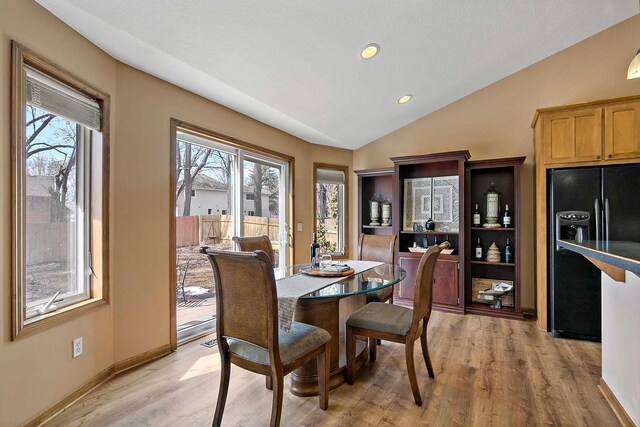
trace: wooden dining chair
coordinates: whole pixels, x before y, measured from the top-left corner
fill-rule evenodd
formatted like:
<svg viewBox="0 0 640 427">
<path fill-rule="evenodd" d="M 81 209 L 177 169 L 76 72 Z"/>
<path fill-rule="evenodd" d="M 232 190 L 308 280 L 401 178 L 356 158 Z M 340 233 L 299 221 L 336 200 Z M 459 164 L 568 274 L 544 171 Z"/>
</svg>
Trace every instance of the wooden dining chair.
<svg viewBox="0 0 640 427">
<path fill-rule="evenodd" d="M 366 305 L 350 315 L 346 322 L 346 349 L 347 357 L 346 378 L 347 384 L 352 384 L 355 372 L 355 336 L 368 336 L 371 363 L 376 359 L 376 338 L 405 344 L 405 356 L 409 379 L 415 402 L 419 406 L 423 405 L 416 376 L 414 361 L 414 341 L 420 338 L 424 360 L 430 377 L 434 379 L 434 373 L 428 351 L 427 334 L 427 326 L 431 311 L 433 275 L 437 259 L 441 249 L 436 246 L 432 246 L 424 253 L 420 260 L 415 281 L 413 310 L 396 305 L 374 302 Z"/>
<path fill-rule="evenodd" d="M 361 234 L 359 241 L 359 259 L 367 261 L 377 261 L 391 264 L 395 264 L 395 247 L 397 238 L 396 234 L 387 236 L 383 235 L 371 235 Z M 388 301 L 393 304 L 393 285 L 389 287 L 376 291 L 366 293 L 367 302 L 384 302 Z"/>
<path fill-rule="evenodd" d="M 263 235 L 259 236 L 251 236 L 241 237 L 235 236 L 231 238 L 237 245 L 239 250 L 243 252 L 253 252 L 257 250 L 260 250 L 265 252 L 269 258 L 273 267 L 276 267 L 274 251 L 270 239 L 267 235 Z"/>
<path fill-rule="evenodd" d="M 278 324 L 278 309 L 276 285 L 271 261 L 264 251 L 256 251 L 252 253 L 209 250 L 205 247 L 202 252 L 207 254 L 213 268 L 216 291 L 216 304 L 217 314 L 216 331 L 221 362 L 220 388 L 212 426 L 221 426 L 229 384 L 231 363 L 244 369 L 273 378 L 273 397 L 270 426 L 278 426 L 281 417 L 284 383 L 284 376 L 313 359 L 317 359 L 318 373 L 319 407 L 325 411 L 328 407 L 328 395 L 330 363 L 330 334 L 321 328 L 293 321 L 289 332 L 281 330 Z"/>
</svg>

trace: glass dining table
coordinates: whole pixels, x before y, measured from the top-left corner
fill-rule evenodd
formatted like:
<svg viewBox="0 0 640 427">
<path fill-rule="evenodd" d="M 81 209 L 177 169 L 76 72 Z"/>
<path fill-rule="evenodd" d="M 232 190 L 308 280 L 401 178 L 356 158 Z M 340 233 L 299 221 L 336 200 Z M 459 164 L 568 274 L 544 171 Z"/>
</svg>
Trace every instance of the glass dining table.
<svg viewBox="0 0 640 427">
<path fill-rule="evenodd" d="M 366 293 L 390 287 L 405 279 L 406 273 L 402 268 L 388 263 L 384 263 L 366 270 L 343 278 L 336 278 L 336 281 L 316 291 L 303 296 L 298 299 L 294 315 L 294 321 L 310 324 L 324 329 L 331 334 L 331 360 L 330 389 L 334 389 L 345 382 L 344 372 L 346 364 L 345 341 L 345 322 L 349 315 L 366 304 Z M 291 372 L 291 391 L 294 395 L 303 396 L 313 396 L 318 394 L 317 381 L 317 367 L 314 360 Z M 282 279 L 299 274 L 301 269 L 308 267 L 307 263 L 273 269 L 276 280 Z M 366 363 L 368 353 L 366 341 L 358 341 L 356 348 L 356 363 L 358 368 Z M 314 281 L 315 277 L 308 276 L 309 280 Z"/>
</svg>

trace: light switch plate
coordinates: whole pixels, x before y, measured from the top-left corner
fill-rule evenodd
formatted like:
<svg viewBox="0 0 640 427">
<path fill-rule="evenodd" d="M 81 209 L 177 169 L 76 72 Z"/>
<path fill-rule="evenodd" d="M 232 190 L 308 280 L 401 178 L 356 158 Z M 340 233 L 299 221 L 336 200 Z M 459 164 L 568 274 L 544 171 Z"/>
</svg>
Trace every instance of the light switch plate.
<svg viewBox="0 0 640 427">
<path fill-rule="evenodd" d="M 297 224 L 296 230 L 299 232 L 301 232 L 302 231 L 303 223 L 300 222 L 298 223 Z"/>
<path fill-rule="evenodd" d="M 74 339 L 72 343 L 72 357 L 75 358 L 83 354 L 83 337 L 79 337 L 79 338 Z"/>
</svg>

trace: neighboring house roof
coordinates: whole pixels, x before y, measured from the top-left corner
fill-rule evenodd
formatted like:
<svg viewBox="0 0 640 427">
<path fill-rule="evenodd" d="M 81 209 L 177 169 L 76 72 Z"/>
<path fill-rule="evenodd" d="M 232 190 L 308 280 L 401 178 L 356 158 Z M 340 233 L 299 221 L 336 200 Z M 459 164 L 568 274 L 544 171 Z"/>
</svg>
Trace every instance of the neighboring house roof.
<svg viewBox="0 0 640 427">
<path fill-rule="evenodd" d="M 208 176 L 200 174 L 196 176 L 192 185 L 192 189 L 195 190 L 223 191 L 227 191 L 227 184 Z M 244 193 L 254 193 L 254 185 L 248 185 L 250 186 L 244 185 Z M 262 192 L 263 195 L 269 195 L 271 194 L 266 187 L 263 187 Z M 182 184 L 182 180 L 177 183 Z"/>
<path fill-rule="evenodd" d="M 44 176 L 40 175 L 36 176 L 32 176 L 26 175 L 26 195 L 33 197 L 44 197 L 48 198 L 51 197 L 49 190 L 55 188 L 54 176 Z"/>
<path fill-rule="evenodd" d="M 27 197 L 36 197 L 49 199 L 52 197 L 52 193 L 55 188 L 55 177 L 53 176 L 40 175 L 34 176 L 27 175 L 25 180 L 26 192 Z M 65 204 L 67 209 L 72 212 L 74 211 L 74 202 L 68 200 Z"/>
</svg>

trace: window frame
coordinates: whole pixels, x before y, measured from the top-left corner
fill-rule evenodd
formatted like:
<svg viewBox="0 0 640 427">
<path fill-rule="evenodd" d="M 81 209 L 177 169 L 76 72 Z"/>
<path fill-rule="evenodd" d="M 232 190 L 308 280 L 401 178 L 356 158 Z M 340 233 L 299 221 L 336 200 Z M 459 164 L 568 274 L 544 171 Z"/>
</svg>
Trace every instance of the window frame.
<svg viewBox="0 0 640 427">
<path fill-rule="evenodd" d="M 11 195 L 12 202 L 11 219 L 12 258 L 11 341 L 52 327 L 78 317 L 109 303 L 109 179 L 110 95 L 98 90 L 31 50 L 12 40 L 11 111 Z M 25 66 L 30 67 L 99 102 L 101 114 L 101 128 L 99 132 L 89 132 L 91 140 L 85 143 L 92 146 L 84 159 L 92 164 L 86 179 L 91 187 L 84 195 L 90 199 L 85 202 L 90 208 L 84 224 L 88 251 L 84 251 L 89 280 L 85 285 L 89 290 L 89 298 L 62 306 L 58 310 L 41 315 L 28 316 L 26 301 L 26 220 L 26 160 L 24 153 L 26 93 L 25 89 L 26 79 Z"/>
<path fill-rule="evenodd" d="M 342 171 L 345 177 L 344 188 L 342 192 L 339 196 L 342 200 L 342 209 L 340 210 L 339 219 L 342 214 L 342 231 L 340 238 L 342 239 L 343 245 L 343 251 L 334 253 L 333 252 L 332 257 L 338 259 L 346 259 L 349 257 L 348 238 L 349 226 L 348 228 L 349 216 L 349 202 L 348 198 L 349 192 L 349 167 L 345 165 L 339 165 L 314 162 L 313 165 L 313 175 L 312 179 L 313 183 L 313 232 L 317 233 L 317 169 L 326 169 Z"/>
<path fill-rule="evenodd" d="M 81 215 L 76 214 L 76 236 L 80 236 L 77 247 L 75 256 L 77 260 L 76 271 L 77 284 L 82 290 L 66 296 L 60 303 L 57 299 L 55 303 L 59 309 L 80 303 L 91 298 L 90 267 L 90 260 L 89 255 L 91 251 L 90 243 L 91 201 L 91 134 L 92 130 L 76 123 L 76 130 L 78 137 L 76 151 L 76 173 L 77 177 L 76 194 L 76 204 L 84 208 Z M 25 322 L 28 323 L 38 316 L 37 309 L 50 300 L 52 296 L 28 304 L 25 301 Z"/>
<path fill-rule="evenodd" d="M 175 188 L 177 179 L 176 174 L 176 149 L 179 132 L 207 141 L 197 144 L 237 156 L 234 163 L 239 166 L 234 168 L 235 182 L 244 183 L 244 160 L 255 161 L 280 167 L 285 179 L 280 180 L 280 194 L 287 197 L 282 202 L 286 215 L 281 215 L 281 228 L 287 235 L 281 235 L 282 240 L 286 240 L 287 250 L 285 256 L 280 259 L 287 265 L 293 265 L 295 251 L 293 230 L 291 224 L 295 224 L 294 199 L 295 167 L 295 157 L 285 154 L 214 131 L 174 118 L 170 118 L 170 158 L 169 162 L 170 172 L 169 188 L 170 214 L 169 220 L 170 224 L 169 278 L 170 288 L 170 318 L 169 327 L 171 349 L 176 350 L 178 345 L 176 297 L 177 282 L 176 277 L 176 207 Z M 243 209 L 244 197 L 243 190 L 234 190 L 231 212 L 224 213 L 220 215 L 237 215 L 234 211 L 238 212 L 238 218 L 244 214 Z M 243 236 L 243 221 L 234 220 L 234 234 Z M 190 340 L 185 340 L 179 344 L 185 343 Z"/>
</svg>

